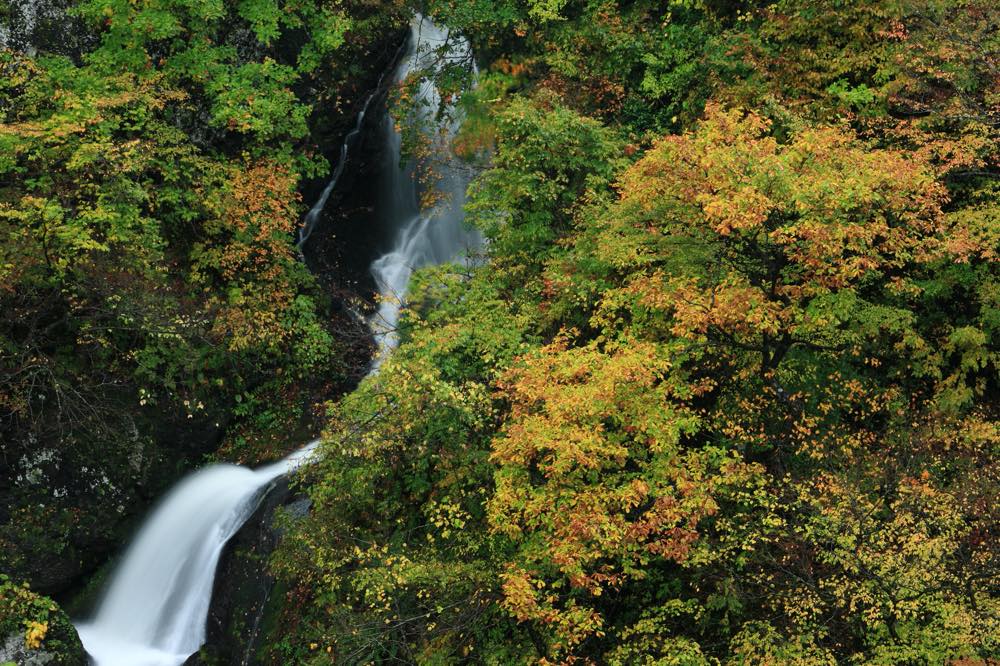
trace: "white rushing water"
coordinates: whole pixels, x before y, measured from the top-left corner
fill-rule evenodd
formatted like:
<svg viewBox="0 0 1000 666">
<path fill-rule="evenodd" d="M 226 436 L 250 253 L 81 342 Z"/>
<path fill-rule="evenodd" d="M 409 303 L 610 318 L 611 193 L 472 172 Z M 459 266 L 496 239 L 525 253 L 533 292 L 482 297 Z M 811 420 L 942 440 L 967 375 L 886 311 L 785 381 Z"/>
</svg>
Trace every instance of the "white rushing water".
<svg viewBox="0 0 1000 666">
<path fill-rule="evenodd" d="M 322 215 L 329 198 L 344 170 L 352 143 L 361 132 L 367 110 L 371 102 L 378 92 L 378 87 L 366 98 L 361 110 L 356 117 L 355 126 L 346 136 L 341 146 L 339 154 L 339 159 L 330 178 L 317 201 L 307 213 L 299 230 L 296 245 L 301 255 L 305 245 L 315 228 L 317 223 Z"/>
<path fill-rule="evenodd" d="M 216 567 L 225 544 L 256 509 L 258 499 L 271 481 L 293 470 L 306 459 L 316 446 L 314 442 L 280 462 L 255 470 L 233 465 L 214 465 L 191 474 L 174 487 L 163 502 L 145 523 L 116 570 L 95 617 L 90 621 L 76 625 L 84 646 L 99 666 L 177 666 L 198 649 L 205 640 L 207 615 L 210 603 Z"/>
<path fill-rule="evenodd" d="M 94 617 L 76 625 L 84 646 L 98 666 L 179 666 L 204 643 L 216 567 L 226 543 L 253 513 L 271 482 L 304 463 L 318 444 L 314 441 L 282 461 L 256 470 L 234 465 L 214 465 L 191 474 L 175 486 L 147 520 L 116 569 Z M 396 345 L 395 328 L 411 273 L 415 268 L 460 258 L 465 249 L 479 245 L 478 236 L 462 228 L 462 207 L 467 178 L 455 164 L 444 166 L 439 185 L 446 195 L 439 205 L 424 213 L 420 209 L 412 164 L 400 169 L 400 139 L 388 117 L 384 129 L 387 152 L 394 162 L 387 179 L 391 217 L 397 234 L 392 250 L 374 262 L 371 269 L 382 294 L 379 308 L 369 321 L 380 348 L 371 372 L 376 372 L 383 356 Z M 395 74 L 399 83 L 416 67 L 430 64 L 430 50 L 447 44 L 445 58 L 469 58 L 469 45 L 462 39 L 448 39 L 448 34 L 425 19 L 415 19 L 407 52 Z M 306 241 L 343 169 L 352 132 L 342 146 L 340 160 L 328 186 L 305 220 L 299 246 Z M 424 81 L 419 94 L 435 105 L 439 95 L 431 83 Z M 448 141 L 456 130 L 453 123 L 434 134 L 435 140 Z M 370 97 L 360 114 L 354 132 L 359 132 Z"/>
<path fill-rule="evenodd" d="M 419 268 L 463 259 L 482 244 L 481 235 L 464 224 L 463 207 L 470 174 L 450 152 L 450 143 L 460 123 L 460 116 L 450 104 L 444 128 L 430 122 L 442 99 L 432 81 L 425 79 L 419 83 L 414 112 L 420 116 L 417 121 L 439 131 L 427 133 L 431 151 L 439 158 L 435 168 L 438 203 L 428 210 L 422 210 L 419 201 L 420 189 L 412 162 L 401 169 L 387 169 L 388 182 L 383 185 L 383 195 L 390 206 L 390 219 L 404 222 L 398 228 L 392 249 L 372 263 L 371 270 L 380 293 L 377 311 L 368 319 L 379 349 L 373 365 L 376 369 L 398 343 L 396 329 L 412 272 Z M 403 82 L 416 68 L 432 68 L 451 63 L 471 61 L 471 50 L 467 40 L 418 17 L 411 26 L 412 34 L 407 55 L 397 73 L 396 83 Z M 383 130 L 388 150 L 387 159 L 400 164 L 402 139 L 396 130 L 393 117 L 386 115 Z"/>
</svg>

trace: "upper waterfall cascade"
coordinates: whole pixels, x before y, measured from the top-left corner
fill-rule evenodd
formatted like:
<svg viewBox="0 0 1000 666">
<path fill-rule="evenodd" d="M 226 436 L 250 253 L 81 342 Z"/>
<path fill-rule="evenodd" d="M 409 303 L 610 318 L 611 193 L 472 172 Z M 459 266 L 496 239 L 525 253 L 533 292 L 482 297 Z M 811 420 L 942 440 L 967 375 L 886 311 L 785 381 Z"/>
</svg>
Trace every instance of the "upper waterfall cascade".
<svg viewBox="0 0 1000 666">
<path fill-rule="evenodd" d="M 480 234 L 463 223 L 463 208 L 469 175 L 449 152 L 448 145 L 457 130 L 461 119 L 455 109 L 451 109 L 442 132 L 430 135 L 433 150 L 444 157 L 443 167 L 439 169 L 436 187 L 441 197 L 439 202 L 427 211 L 420 206 L 418 180 L 412 162 L 403 169 L 390 168 L 385 170 L 388 182 L 383 184 L 383 195 L 391 207 L 390 218 L 400 223 L 391 250 L 373 262 L 371 270 L 380 293 L 378 308 L 368 321 L 378 344 L 375 369 L 398 343 L 396 328 L 412 272 L 418 268 L 462 259 L 482 244 Z M 417 19 L 413 25 L 409 49 L 396 74 L 396 83 L 403 82 L 415 69 L 432 67 L 436 64 L 471 60 L 469 43 L 425 19 Z M 441 103 L 440 95 L 432 81 L 425 79 L 420 82 L 414 113 L 422 115 L 416 120 L 426 123 Z M 396 130 L 392 117 L 387 114 L 382 131 L 388 148 L 388 158 L 398 165 L 401 160 L 402 138 Z"/>
<path fill-rule="evenodd" d="M 204 643 L 216 567 L 225 545 L 252 514 L 269 484 L 305 462 L 318 444 L 314 441 L 282 461 L 254 470 L 234 465 L 214 465 L 191 474 L 176 485 L 146 521 L 114 572 L 94 617 L 76 624 L 84 646 L 98 666 L 179 666 Z M 462 204 L 468 179 L 457 163 L 445 164 L 440 175 L 441 203 L 428 211 L 421 211 L 413 164 L 399 168 L 401 140 L 388 113 L 382 129 L 387 154 L 395 161 L 385 176 L 395 237 L 392 249 L 372 263 L 371 270 L 381 293 L 378 309 L 368 320 L 379 349 L 372 373 L 397 342 L 395 328 L 413 269 L 461 258 L 464 250 L 478 246 L 479 236 L 462 226 Z M 469 44 L 419 16 L 411 25 L 411 37 L 407 51 L 394 75 L 396 82 L 402 81 L 416 68 L 432 64 L 431 58 L 469 58 Z M 365 103 L 355 127 L 342 146 L 341 159 L 326 188 L 304 222 L 300 245 L 307 239 L 343 169 L 349 145 L 359 131 L 371 97 Z M 424 80 L 419 92 L 434 108 L 441 99 L 432 82 Z M 453 120 L 433 133 L 432 140 L 448 141 L 458 125 Z"/>
</svg>

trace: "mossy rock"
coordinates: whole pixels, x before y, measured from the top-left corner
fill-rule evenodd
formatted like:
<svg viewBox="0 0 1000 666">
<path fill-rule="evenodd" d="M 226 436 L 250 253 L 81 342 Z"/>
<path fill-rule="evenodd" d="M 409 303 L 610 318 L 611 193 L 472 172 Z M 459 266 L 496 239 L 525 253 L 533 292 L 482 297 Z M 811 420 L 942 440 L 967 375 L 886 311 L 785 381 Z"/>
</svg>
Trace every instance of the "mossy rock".
<svg viewBox="0 0 1000 666">
<path fill-rule="evenodd" d="M 16 664 L 20 666 L 87 666 L 87 657 L 75 628 L 63 610 L 51 599 L 33 592 L 26 584 L 16 585 L 6 575 L 0 574 L 0 665 Z"/>
</svg>

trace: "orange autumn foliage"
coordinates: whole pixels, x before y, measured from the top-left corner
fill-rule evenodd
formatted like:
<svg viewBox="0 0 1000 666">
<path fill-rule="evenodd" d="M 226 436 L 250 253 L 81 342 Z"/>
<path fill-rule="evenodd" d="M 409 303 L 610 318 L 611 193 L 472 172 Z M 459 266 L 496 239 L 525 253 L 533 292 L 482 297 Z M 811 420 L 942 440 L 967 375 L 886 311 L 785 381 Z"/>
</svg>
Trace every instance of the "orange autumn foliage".
<svg viewBox="0 0 1000 666">
<path fill-rule="evenodd" d="M 503 578 L 504 607 L 520 620 L 532 620 L 552 629 L 557 650 L 570 650 L 591 635 L 601 635 L 603 619 L 595 604 L 602 595 L 642 576 L 642 567 L 654 558 L 684 563 L 698 534 L 699 523 L 719 509 L 713 495 L 720 486 L 739 484 L 761 471 L 719 450 L 685 450 L 681 441 L 699 428 L 699 418 L 680 402 L 692 389 L 671 373 L 671 362 L 653 345 L 636 341 L 624 346 L 602 349 L 598 344 L 571 349 L 565 336 L 517 364 L 500 382 L 501 394 L 511 402 L 511 412 L 501 438 L 495 439 L 491 459 L 498 465 L 496 493 L 488 504 L 491 527 L 520 545 Z"/>
</svg>

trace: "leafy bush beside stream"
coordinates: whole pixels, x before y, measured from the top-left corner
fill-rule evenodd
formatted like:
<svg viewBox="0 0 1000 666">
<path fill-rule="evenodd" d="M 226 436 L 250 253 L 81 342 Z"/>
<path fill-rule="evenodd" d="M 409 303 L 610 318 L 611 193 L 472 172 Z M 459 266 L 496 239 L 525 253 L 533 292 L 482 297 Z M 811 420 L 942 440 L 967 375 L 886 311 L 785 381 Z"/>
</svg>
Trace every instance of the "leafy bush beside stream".
<svg viewBox="0 0 1000 666">
<path fill-rule="evenodd" d="M 34 659 L 33 663 L 48 663 L 54 666 L 84 666 L 88 661 L 75 629 L 66 615 L 51 599 L 31 592 L 26 584 L 20 585 L 14 583 L 6 575 L 0 574 L 0 652 L 0 664 L 21 663 Z"/>
</svg>

